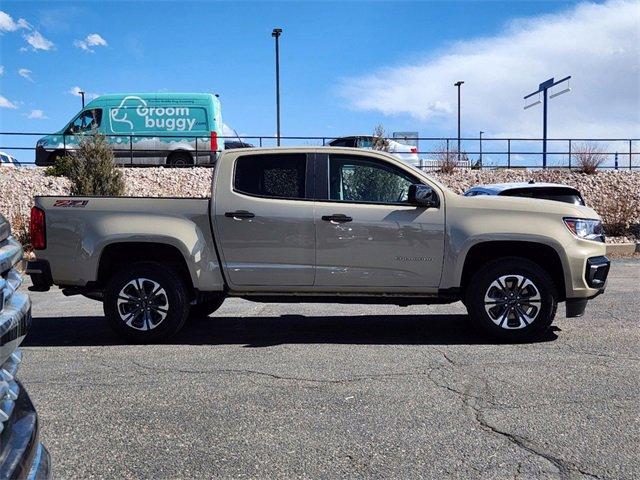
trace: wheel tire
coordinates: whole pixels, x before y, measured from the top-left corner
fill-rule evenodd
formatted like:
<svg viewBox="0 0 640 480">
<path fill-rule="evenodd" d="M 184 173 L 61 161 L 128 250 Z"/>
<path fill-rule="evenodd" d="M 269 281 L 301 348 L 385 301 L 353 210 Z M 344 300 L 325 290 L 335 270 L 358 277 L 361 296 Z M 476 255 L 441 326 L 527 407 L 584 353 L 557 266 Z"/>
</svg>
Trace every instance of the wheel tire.
<svg viewBox="0 0 640 480">
<path fill-rule="evenodd" d="M 194 163 L 193 158 L 190 153 L 183 151 L 177 151 L 179 152 L 174 152 L 169 155 L 167 159 L 167 165 L 175 167 L 185 167 L 192 166 Z"/>
<path fill-rule="evenodd" d="M 206 300 L 202 302 L 195 305 L 191 305 L 189 316 L 189 320 L 194 320 L 201 319 L 207 317 L 213 313 L 218 310 L 225 300 L 224 296 L 220 295 Z"/>
<path fill-rule="evenodd" d="M 472 278 L 467 289 L 465 303 L 472 321 L 481 331 L 495 339 L 503 341 L 521 341 L 537 339 L 545 333 L 553 322 L 557 307 L 557 290 L 551 277 L 541 266 L 527 259 L 518 257 L 505 257 L 491 262 L 481 268 Z"/>
<path fill-rule="evenodd" d="M 188 318 L 189 308 L 188 292 L 184 281 L 170 269 L 159 263 L 153 262 L 139 262 L 126 267 L 114 275 L 107 284 L 104 296 L 103 306 L 106 317 L 113 329 L 119 334 L 130 340 L 141 343 L 147 343 L 166 339 L 178 332 Z M 149 307 L 145 316 L 145 304 Z M 157 292 L 155 296 L 149 295 L 153 291 Z M 142 294 L 141 289 L 146 293 L 147 298 Z"/>
</svg>

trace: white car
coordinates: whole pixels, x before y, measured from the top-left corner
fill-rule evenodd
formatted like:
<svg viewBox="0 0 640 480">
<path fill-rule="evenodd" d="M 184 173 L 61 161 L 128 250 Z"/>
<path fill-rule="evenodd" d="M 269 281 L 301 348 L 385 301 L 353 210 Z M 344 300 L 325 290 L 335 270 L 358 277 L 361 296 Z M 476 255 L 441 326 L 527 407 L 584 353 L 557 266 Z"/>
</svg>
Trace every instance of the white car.
<svg viewBox="0 0 640 480">
<path fill-rule="evenodd" d="M 407 164 L 418 167 L 420 163 L 417 147 L 403 144 L 391 139 L 386 139 L 388 146 L 388 152 L 392 154 Z M 375 137 L 370 135 L 361 135 L 357 136 L 351 136 L 337 138 L 328 143 L 329 146 L 372 149 Z"/>
<path fill-rule="evenodd" d="M 16 166 L 14 167 L 20 166 L 20 163 L 12 156 L 4 152 L 0 152 L 0 167 L 3 166 Z"/>
</svg>

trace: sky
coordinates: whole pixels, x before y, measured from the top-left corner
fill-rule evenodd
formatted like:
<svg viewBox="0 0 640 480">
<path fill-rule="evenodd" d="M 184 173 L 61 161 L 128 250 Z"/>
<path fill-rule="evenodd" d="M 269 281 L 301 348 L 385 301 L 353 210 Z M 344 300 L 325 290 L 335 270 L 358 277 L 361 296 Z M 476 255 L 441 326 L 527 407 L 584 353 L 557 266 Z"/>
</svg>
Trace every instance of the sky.
<svg viewBox="0 0 640 480">
<path fill-rule="evenodd" d="M 485 136 L 541 137 L 541 107 L 524 110 L 523 97 L 548 78 L 572 75 L 569 93 L 550 100 L 549 137 L 640 137 L 640 1 L 570 2 L 566 1 L 338 2 L 186 2 L 154 1 L 16 2 L 4 0 L 0 5 L 0 131 L 57 132 L 80 110 L 79 88 L 91 95 L 132 92 L 210 92 L 220 94 L 224 122 L 243 135 L 275 135 L 274 42 L 270 32 L 280 26 L 282 135 L 331 137 L 372 132 L 378 123 L 388 131 L 418 131 L 422 137 L 457 136 L 457 100 L 454 82 L 462 79 L 462 136 L 476 137 L 481 129 Z M 13 139 L 10 143 L 32 145 L 38 138 Z M 6 146 L 7 137 L 1 137 L 0 146 Z"/>
</svg>

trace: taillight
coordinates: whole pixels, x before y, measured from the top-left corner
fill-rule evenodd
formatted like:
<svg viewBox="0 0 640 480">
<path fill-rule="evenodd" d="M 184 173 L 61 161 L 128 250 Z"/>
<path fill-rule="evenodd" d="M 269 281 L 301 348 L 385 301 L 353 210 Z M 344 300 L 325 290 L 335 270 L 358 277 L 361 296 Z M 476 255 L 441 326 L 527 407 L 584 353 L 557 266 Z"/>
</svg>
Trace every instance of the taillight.
<svg viewBox="0 0 640 480">
<path fill-rule="evenodd" d="M 38 250 L 46 249 L 46 237 L 45 216 L 45 212 L 41 209 L 35 206 L 31 208 L 30 221 L 30 229 L 31 245 L 33 249 Z"/>
<path fill-rule="evenodd" d="M 411 147 L 411 153 L 416 154 L 418 153 L 418 151 L 417 147 Z"/>
<path fill-rule="evenodd" d="M 217 152 L 218 148 L 217 133 L 216 131 L 211 131 L 211 151 L 213 152 Z"/>
</svg>

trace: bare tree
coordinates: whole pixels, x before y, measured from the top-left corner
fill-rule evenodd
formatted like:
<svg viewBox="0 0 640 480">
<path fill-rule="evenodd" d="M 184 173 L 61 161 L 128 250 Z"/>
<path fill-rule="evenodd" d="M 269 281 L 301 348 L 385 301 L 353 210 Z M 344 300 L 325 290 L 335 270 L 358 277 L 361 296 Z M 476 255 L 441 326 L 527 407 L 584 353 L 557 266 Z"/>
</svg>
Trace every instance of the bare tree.
<svg viewBox="0 0 640 480">
<path fill-rule="evenodd" d="M 378 124 L 374 129 L 373 136 L 373 142 L 372 149 L 377 150 L 388 152 L 389 150 L 389 143 L 386 138 L 384 126 L 382 124 Z"/>
<path fill-rule="evenodd" d="M 593 174 L 597 173 L 597 170 L 600 165 L 605 162 L 606 156 L 602 147 L 594 143 L 587 142 L 576 145 L 576 146 L 571 155 L 572 163 L 576 165 L 579 172 L 587 174 Z"/>
<path fill-rule="evenodd" d="M 468 165 L 469 163 L 468 155 L 465 151 L 461 151 L 459 156 L 458 153 L 457 148 L 448 148 L 445 142 L 436 147 L 434 158 L 439 166 L 438 171 L 447 174 L 453 173 L 460 164 Z"/>
</svg>

